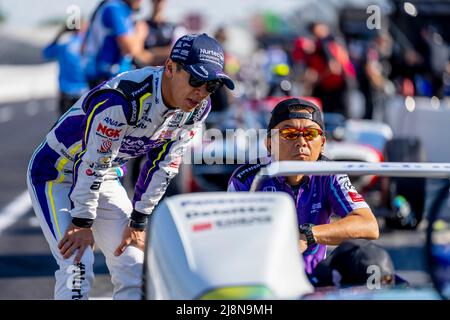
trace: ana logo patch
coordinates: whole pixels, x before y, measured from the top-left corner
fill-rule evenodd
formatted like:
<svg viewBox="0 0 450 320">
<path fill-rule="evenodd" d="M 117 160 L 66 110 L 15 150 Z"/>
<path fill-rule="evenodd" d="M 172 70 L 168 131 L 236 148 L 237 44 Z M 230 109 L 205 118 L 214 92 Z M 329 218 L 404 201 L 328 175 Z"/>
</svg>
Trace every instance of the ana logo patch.
<svg viewBox="0 0 450 320">
<path fill-rule="evenodd" d="M 120 122 L 116 120 L 112 119 L 108 117 L 107 116 L 104 120 L 106 124 L 113 126 L 118 127 L 125 125 L 125 123 Z"/>
</svg>

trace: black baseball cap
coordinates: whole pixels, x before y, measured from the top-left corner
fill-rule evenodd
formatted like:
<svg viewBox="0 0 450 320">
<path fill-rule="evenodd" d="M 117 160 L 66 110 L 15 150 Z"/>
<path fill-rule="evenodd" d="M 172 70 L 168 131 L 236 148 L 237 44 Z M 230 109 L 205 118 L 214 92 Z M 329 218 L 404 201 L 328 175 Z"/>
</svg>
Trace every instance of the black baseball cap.
<svg viewBox="0 0 450 320">
<path fill-rule="evenodd" d="M 386 282 L 393 285 L 396 279 L 394 266 L 389 254 L 386 250 L 377 245 L 372 241 L 364 239 L 352 239 L 343 242 L 324 260 L 319 263 L 314 271 L 320 286 L 333 285 L 332 280 L 332 271 L 335 270 L 340 274 L 341 278 L 339 285 L 342 286 L 361 285 L 365 285 L 370 275 L 371 266 L 377 267 L 380 272 L 381 280 L 390 279 Z"/>
<path fill-rule="evenodd" d="M 277 104 L 272 111 L 271 116 L 267 130 L 269 134 L 271 130 L 278 124 L 283 121 L 291 119 L 308 119 L 315 122 L 319 125 L 322 130 L 324 130 L 324 124 L 323 120 L 322 113 L 318 106 L 311 102 L 304 99 L 296 98 L 292 98 L 281 101 Z M 312 109 L 312 113 L 300 112 L 298 111 Z"/>
<path fill-rule="evenodd" d="M 235 86 L 232 80 L 224 72 L 224 52 L 222 47 L 218 41 L 204 33 L 200 34 L 191 34 L 185 35 L 178 39 L 174 45 L 171 52 L 170 57 L 173 61 L 182 64 L 190 74 L 199 80 L 208 81 L 220 79 L 230 90 L 233 90 Z"/>
</svg>

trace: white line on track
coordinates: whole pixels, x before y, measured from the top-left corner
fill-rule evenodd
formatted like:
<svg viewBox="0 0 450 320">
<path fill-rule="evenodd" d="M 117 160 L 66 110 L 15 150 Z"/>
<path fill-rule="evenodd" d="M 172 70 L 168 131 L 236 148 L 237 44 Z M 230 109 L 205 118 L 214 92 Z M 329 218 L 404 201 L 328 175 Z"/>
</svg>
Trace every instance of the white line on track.
<svg viewBox="0 0 450 320">
<path fill-rule="evenodd" d="M 31 200 L 29 196 L 28 191 L 24 191 L 15 199 L 4 208 L 0 210 L 0 234 L 6 229 L 16 222 L 20 217 L 27 213 L 30 208 L 32 207 Z"/>
</svg>

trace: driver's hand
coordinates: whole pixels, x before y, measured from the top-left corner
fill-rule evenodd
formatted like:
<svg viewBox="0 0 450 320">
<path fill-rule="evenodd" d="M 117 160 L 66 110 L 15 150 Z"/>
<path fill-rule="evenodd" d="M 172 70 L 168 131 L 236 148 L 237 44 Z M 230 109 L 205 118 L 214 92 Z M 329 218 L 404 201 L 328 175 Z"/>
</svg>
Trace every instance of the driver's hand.
<svg viewBox="0 0 450 320">
<path fill-rule="evenodd" d="M 94 243 L 94 239 L 93 234 L 91 228 L 79 228 L 72 224 L 70 224 L 64 236 L 59 243 L 58 247 L 65 260 L 71 257 L 73 253 L 77 250 L 77 253 L 74 260 L 74 264 L 80 263 L 81 259 L 86 248 L 90 245 L 93 249 Z"/>
<path fill-rule="evenodd" d="M 142 251 L 144 251 L 145 243 L 145 238 L 146 234 L 145 231 L 138 230 L 127 226 L 124 231 L 122 239 L 122 241 L 114 253 L 115 256 L 120 256 L 125 250 L 129 245 L 134 246 Z"/>
</svg>

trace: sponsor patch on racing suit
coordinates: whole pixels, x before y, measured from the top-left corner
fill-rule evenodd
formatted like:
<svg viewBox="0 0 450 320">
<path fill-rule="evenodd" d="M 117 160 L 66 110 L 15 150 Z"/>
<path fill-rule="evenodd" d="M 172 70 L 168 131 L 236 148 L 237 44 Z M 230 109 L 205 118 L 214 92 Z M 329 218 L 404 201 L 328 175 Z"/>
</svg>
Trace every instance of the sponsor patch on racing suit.
<svg viewBox="0 0 450 320">
<path fill-rule="evenodd" d="M 299 225 L 306 223 L 311 223 L 315 225 L 329 224 L 331 215 L 335 214 L 342 218 L 346 216 L 352 211 L 356 209 L 369 207 L 362 197 L 356 190 L 351 183 L 347 175 L 330 175 L 328 176 L 304 176 L 298 190 L 293 189 L 287 182 L 285 177 L 275 177 L 263 179 L 257 191 L 275 192 L 280 191 L 288 193 L 294 200 L 297 211 L 297 217 Z M 267 165 L 268 161 L 260 161 L 256 164 L 246 164 L 237 168 L 231 177 L 228 186 L 228 191 L 248 191 L 250 188 L 255 176 L 262 167 Z M 326 257 L 327 245 L 318 244 L 308 248 L 303 254 L 307 273 L 310 274 L 317 264 Z"/>
<path fill-rule="evenodd" d="M 109 81 L 93 89 L 82 97 L 54 126 L 47 136 L 44 142 L 48 147 L 42 151 L 60 155 L 59 159 L 54 158 L 50 163 L 40 163 L 38 169 L 34 170 L 33 179 L 43 181 L 55 179 L 55 167 L 59 173 L 73 171 L 73 184 L 70 196 L 73 206 L 71 212 L 72 217 L 94 219 L 101 190 L 101 185 L 105 178 L 121 176 L 121 167 L 131 158 L 147 154 L 147 160 L 143 167 L 135 189 L 133 204 L 135 210 L 145 214 L 150 214 L 164 193 L 169 182 L 178 172 L 178 167 L 172 164 L 179 162 L 195 132 L 200 129 L 211 108 L 209 101 L 204 100 L 193 112 L 184 112 L 179 109 L 168 108 L 164 105 L 161 94 L 161 84 L 163 67 L 148 67 L 138 70 L 123 73 Z"/>
</svg>

